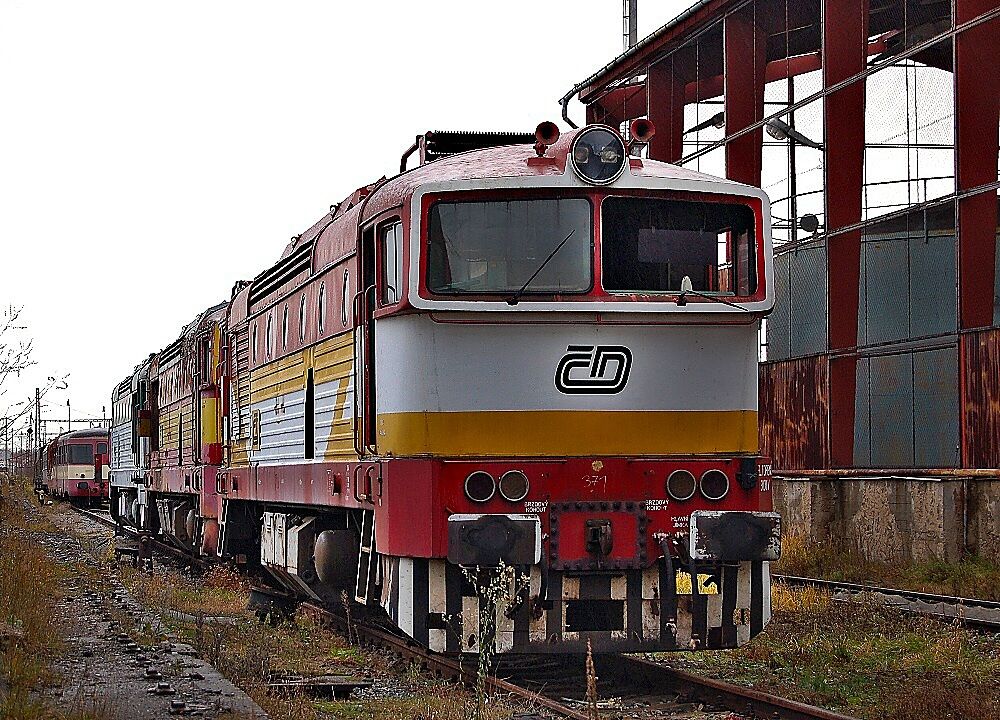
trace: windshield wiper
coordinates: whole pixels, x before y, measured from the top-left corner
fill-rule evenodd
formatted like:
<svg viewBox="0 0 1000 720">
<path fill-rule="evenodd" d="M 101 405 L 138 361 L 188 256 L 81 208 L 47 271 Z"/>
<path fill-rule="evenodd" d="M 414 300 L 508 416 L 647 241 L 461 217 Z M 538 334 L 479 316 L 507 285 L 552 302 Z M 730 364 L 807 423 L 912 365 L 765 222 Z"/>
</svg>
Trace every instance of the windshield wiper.
<svg viewBox="0 0 1000 720">
<path fill-rule="evenodd" d="M 520 288 L 506 302 L 512 306 L 517 305 L 520 298 L 530 284 L 547 264 L 575 233 L 575 227 L 551 252 Z"/>
<path fill-rule="evenodd" d="M 694 290 L 691 286 L 689 277 L 685 276 L 682 281 L 681 290 L 677 297 L 676 302 L 677 306 L 684 306 L 687 304 L 686 295 L 689 294 L 720 303 L 740 310 L 746 312 L 752 312 L 747 308 L 729 301 L 717 295 L 711 295 Z"/>
</svg>

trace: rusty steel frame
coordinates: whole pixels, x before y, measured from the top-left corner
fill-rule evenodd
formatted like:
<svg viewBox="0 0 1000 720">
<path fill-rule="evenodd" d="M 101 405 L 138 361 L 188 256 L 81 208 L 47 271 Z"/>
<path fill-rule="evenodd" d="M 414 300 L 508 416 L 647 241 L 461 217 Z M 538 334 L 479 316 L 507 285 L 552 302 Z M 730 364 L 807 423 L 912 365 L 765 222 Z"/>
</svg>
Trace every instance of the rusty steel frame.
<svg viewBox="0 0 1000 720">
<path fill-rule="evenodd" d="M 761 49 L 781 13 L 764 11 L 765 0 L 717 0 L 699 3 L 572 89 L 592 114 L 623 120 L 643 112 L 662 130 L 649 147 L 649 157 L 684 164 L 724 147 L 727 176 L 745 182 L 760 183 L 762 130 L 768 122 L 822 99 L 826 212 L 824 234 L 808 240 L 826 239 L 827 329 L 824 384 L 807 393 L 825 399 L 825 418 L 806 427 L 810 434 L 793 433 L 791 442 L 825 436 L 811 455 L 786 468 L 778 460 L 777 469 L 798 472 L 802 466 L 818 475 L 847 476 L 833 470 L 855 468 L 855 403 L 860 359 L 877 350 L 858 340 L 861 257 L 866 227 L 911 213 L 915 207 L 955 206 L 957 331 L 940 336 L 957 348 L 958 457 L 956 477 L 993 477 L 991 469 L 1000 466 L 1000 451 L 991 451 L 989 439 L 1000 434 L 1000 414 L 986 406 L 1000 398 L 1000 365 L 1000 339 L 983 330 L 994 326 L 993 294 L 996 259 L 998 126 L 1000 122 L 1000 44 L 995 42 L 999 0 L 952 0 L 948 22 L 889 56 L 893 27 L 906 29 L 906 19 L 874 30 L 881 36 L 869 38 L 869 0 L 820 0 L 820 52 L 768 60 Z M 950 52 L 954 100 L 954 193 L 867 220 L 863 217 L 861 191 L 864 186 L 865 107 L 866 79 L 883 69 L 931 51 Z M 726 116 L 725 136 L 683 154 L 683 103 L 699 102 L 703 91 L 721 94 Z M 763 112 L 763 83 L 807 69 L 822 71 L 822 88 L 771 113 Z M 721 27 L 723 74 L 713 75 L 719 62 L 714 55 L 684 76 L 677 64 L 681 52 L 696 53 L 702 45 L 717 54 Z M 903 352 L 913 344 L 913 338 L 885 344 L 879 355 Z M 953 467 L 908 469 L 906 475 L 942 474 Z M 768 419 L 767 401 L 761 394 L 762 426 L 781 424 L 777 418 Z M 762 372 L 762 386 L 772 386 L 778 379 L 764 380 L 781 361 L 769 363 Z M 645 74 L 646 108 L 642 107 L 641 76 Z M 790 419 L 793 427 L 803 429 L 801 415 Z M 882 54 L 869 63 L 874 51 Z"/>
</svg>

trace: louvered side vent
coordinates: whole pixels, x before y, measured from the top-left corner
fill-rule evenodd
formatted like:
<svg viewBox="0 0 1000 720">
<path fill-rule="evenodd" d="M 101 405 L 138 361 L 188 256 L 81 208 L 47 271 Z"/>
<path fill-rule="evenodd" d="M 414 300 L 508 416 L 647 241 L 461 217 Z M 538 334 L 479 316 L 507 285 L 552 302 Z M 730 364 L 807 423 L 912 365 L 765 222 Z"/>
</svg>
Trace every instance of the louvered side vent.
<svg viewBox="0 0 1000 720">
<path fill-rule="evenodd" d="M 249 293 L 248 302 L 251 306 L 276 290 L 302 272 L 310 269 L 313 242 L 306 242 L 269 269 L 255 278 Z"/>
<path fill-rule="evenodd" d="M 177 340 L 160 353 L 158 359 L 158 365 L 161 370 L 180 355 L 182 347 L 182 340 Z"/>
</svg>

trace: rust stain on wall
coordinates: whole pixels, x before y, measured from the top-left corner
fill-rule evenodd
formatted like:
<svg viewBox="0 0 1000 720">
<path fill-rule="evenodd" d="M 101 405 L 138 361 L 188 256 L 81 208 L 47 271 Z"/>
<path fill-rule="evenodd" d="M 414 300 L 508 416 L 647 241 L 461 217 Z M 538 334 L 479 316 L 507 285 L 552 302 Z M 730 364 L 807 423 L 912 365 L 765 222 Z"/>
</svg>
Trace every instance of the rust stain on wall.
<svg viewBox="0 0 1000 720">
<path fill-rule="evenodd" d="M 966 447 L 962 466 L 978 468 L 1000 468 L 1000 442 L 996 442 L 1000 434 L 1000 329 L 990 329 L 961 336 L 963 360 L 962 372 L 965 376 L 962 420 Z"/>
<path fill-rule="evenodd" d="M 773 458 L 775 472 L 827 468 L 829 460 L 828 434 L 829 412 L 829 360 L 825 355 L 764 364 L 760 366 L 759 396 L 760 418 L 760 442 L 762 453 Z"/>
</svg>

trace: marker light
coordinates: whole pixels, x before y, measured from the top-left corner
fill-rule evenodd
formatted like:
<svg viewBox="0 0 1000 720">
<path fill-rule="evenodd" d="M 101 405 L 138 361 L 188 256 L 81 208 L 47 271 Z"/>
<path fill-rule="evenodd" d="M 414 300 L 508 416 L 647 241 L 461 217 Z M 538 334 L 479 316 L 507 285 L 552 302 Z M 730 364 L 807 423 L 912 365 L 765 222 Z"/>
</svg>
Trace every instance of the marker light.
<svg viewBox="0 0 1000 720">
<path fill-rule="evenodd" d="M 521 470 L 511 470 L 506 472 L 500 477 L 499 484 L 499 491 L 502 497 L 511 502 L 519 502 L 527 496 L 529 489 L 529 482 L 527 477 Z"/>
<path fill-rule="evenodd" d="M 680 469 L 672 472 L 668 477 L 666 483 L 666 491 L 671 498 L 678 501 L 685 501 L 691 498 L 695 493 L 697 485 L 695 477 L 687 470 Z"/>
<path fill-rule="evenodd" d="M 464 485 L 465 493 L 470 500 L 477 502 L 487 502 L 492 498 L 496 491 L 496 484 L 493 476 L 484 471 L 474 471 L 466 479 Z"/>
<path fill-rule="evenodd" d="M 589 183 L 599 185 L 606 185 L 614 182 L 624 171 L 626 159 L 626 148 L 620 136 L 608 127 L 598 125 L 586 128 L 577 135 L 573 143 L 572 150 L 573 169 L 580 178 Z"/>
<path fill-rule="evenodd" d="M 706 499 L 713 500 L 720 500 L 728 493 L 729 487 L 729 478 L 725 473 L 717 469 L 712 469 L 705 472 L 701 477 L 700 488 L 702 494 Z"/>
</svg>

